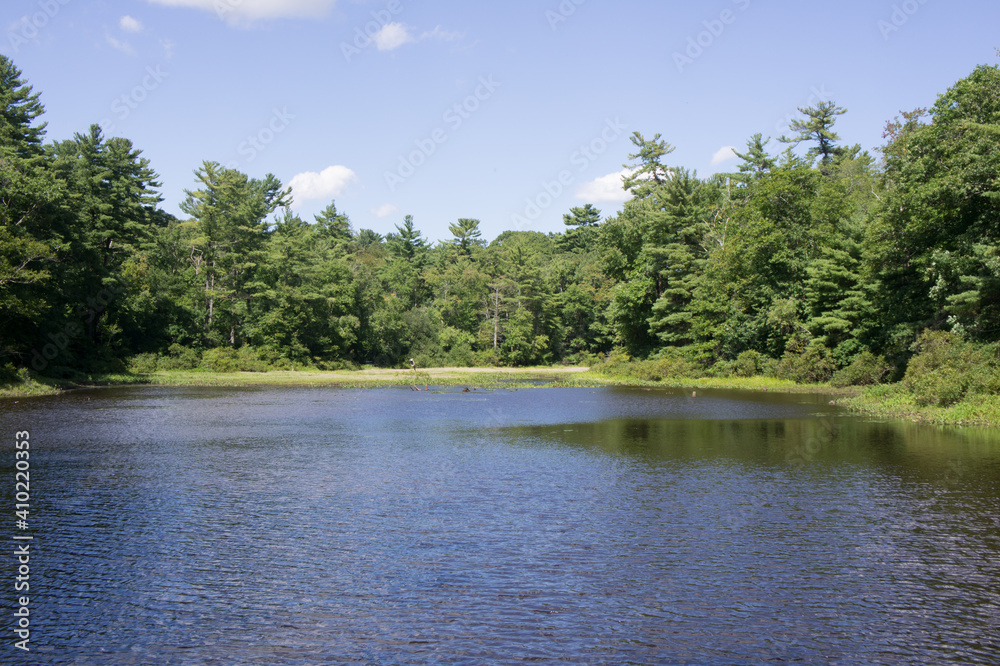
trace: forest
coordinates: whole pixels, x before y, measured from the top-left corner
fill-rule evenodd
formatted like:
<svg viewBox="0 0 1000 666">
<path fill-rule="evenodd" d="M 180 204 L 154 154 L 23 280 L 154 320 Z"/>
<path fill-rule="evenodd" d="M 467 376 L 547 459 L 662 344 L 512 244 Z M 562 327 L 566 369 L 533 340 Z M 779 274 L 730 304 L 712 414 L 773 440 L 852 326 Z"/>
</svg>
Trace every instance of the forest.
<svg viewBox="0 0 1000 666">
<path fill-rule="evenodd" d="M 566 212 L 564 233 L 509 231 L 486 243 L 475 219 L 455 219 L 448 242 L 428 243 L 409 214 L 385 237 L 369 229 L 355 229 L 334 201 L 310 221 L 291 212 L 291 192 L 271 174 L 259 179 L 208 160 L 197 167 L 179 219 L 160 209 L 158 174 L 127 138 L 105 136 L 97 124 L 66 140 L 46 141 L 43 102 L 11 59 L 0 58 L 0 384 L 35 375 L 80 379 L 104 372 L 184 369 L 241 370 L 399 367 L 411 358 L 421 367 L 574 364 L 632 367 L 651 376 L 772 376 L 850 386 L 902 380 L 928 401 L 943 404 L 1000 388 L 997 368 L 1000 310 L 1000 68 L 981 65 L 926 107 L 901 113 L 884 127 L 885 144 L 872 154 L 839 138 L 834 125 L 845 110 L 829 100 L 803 109 L 782 137 L 750 136 L 736 171 L 704 178 L 670 161 L 672 146 L 658 134 L 633 133 L 623 187 L 630 197 L 619 214 L 606 218 L 590 203 Z"/>
</svg>

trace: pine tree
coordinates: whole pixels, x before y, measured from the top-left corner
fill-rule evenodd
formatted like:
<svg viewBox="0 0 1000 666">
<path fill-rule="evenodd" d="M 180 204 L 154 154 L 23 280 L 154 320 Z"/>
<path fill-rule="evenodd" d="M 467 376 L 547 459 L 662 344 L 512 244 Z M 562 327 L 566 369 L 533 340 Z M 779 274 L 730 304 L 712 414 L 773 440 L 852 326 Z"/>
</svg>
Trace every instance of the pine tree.
<svg viewBox="0 0 1000 666">
<path fill-rule="evenodd" d="M 767 153 L 766 146 L 770 139 L 763 139 L 762 133 L 755 133 L 747 143 L 747 153 L 735 152 L 736 156 L 744 161 L 738 167 L 742 175 L 741 180 L 759 179 L 776 167 L 776 160 Z"/>
<path fill-rule="evenodd" d="M 570 213 L 563 215 L 563 222 L 569 228 L 561 238 L 558 246 L 562 251 L 580 253 L 592 249 L 596 238 L 597 228 L 601 220 L 601 211 L 589 203 L 584 206 L 571 208 Z"/>
<path fill-rule="evenodd" d="M 347 215 L 338 212 L 335 202 L 331 201 L 331 203 L 322 211 L 314 217 L 320 234 L 333 240 L 338 244 L 342 244 L 350 241 L 352 237 L 351 224 Z"/>
<path fill-rule="evenodd" d="M 460 218 L 457 222 L 449 225 L 449 230 L 453 235 L 452 245 L 458 249 L 460 254 L 467 257 L 471 256 L 473 247 L 482 247 L 481 232 L 479 228 L 480 221 L 476 219 Z"/>
<path fill-rule="evenodd" d="M 799 108 L 799 112 L 806 117 L 800 120 L 793 120 L 788 127 L 795 135 L 791 137 L 781 136 L 778 141 L 796 145 L 803 141 L 812 141 L 818 144 L 807 151 L 807 158 L 814 159 L 820 155 L 822 165 L 828 165 L 841 150 L 835 145 L 840 138 L 832 129 L 837 117 L 844 114 L 846 110 L 829 101 L 824 101 L 813 107 Z"/>
<path fill-rule="evenodd" d="M 631 192 L 637 199 L 644 199 L 654 192 L 656 188 L 666 185 L 670 178 L 670 170 L 662 164 L 661 159 L 674 151 L 674 147 L 661 139 L 661 134 L 656 134 L 652 139 L 647 140 L 637 131 L 629 138 L 638 151 L 628 156 L 629 160 L 638 164 L 623 164 L 631 172 L 623 180 L 624 189 Z"/>
<path fill-rule="evenodd" d="M 61 332 L 62 321 L 53 321 L 61 316 L 61 297 L 58 293 L 59 252 L 69 246 L 69 211 L 64 207 L 65 197 L 63 183 L 52 173 L 41 144 L 46 124 L 34 122 L 45 112 L 38 95 L 22 78 L 22 74 L 6 56 L 0 55 L 0 198 L 3 204 L 0 208 L 0 372 L 9 360 L 21 366 L 31 365 L 33 346 L 54 328 Z M 33 367 L 43 371 L 51 359 L 35 357 Z"/>
</svg>

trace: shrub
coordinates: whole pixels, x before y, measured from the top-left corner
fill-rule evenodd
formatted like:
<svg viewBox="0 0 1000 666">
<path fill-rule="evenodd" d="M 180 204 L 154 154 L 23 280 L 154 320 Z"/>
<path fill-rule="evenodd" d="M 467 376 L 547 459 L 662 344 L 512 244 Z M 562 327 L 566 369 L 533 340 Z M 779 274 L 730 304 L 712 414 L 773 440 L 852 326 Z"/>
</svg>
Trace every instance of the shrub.
<svg viewBox="0 0 1000 666">
<path fill-rule="evenodd" d="M 736 359 L 732 362 L 732 374 L 739 377 L 748 377 L 771 374 L 775 369 L 775 365 L 774 360 L 757 351 L 752 350 L 748 350 L 739 354 Z"/>
<path fill-rule="evenodd" d="M 924 331 L 910 349 L 916 353 L 909 362 L 902 383 L 918 404 L 945 406 L 955 403 L 972 394 L 995 394 L 1000 388 L 1000 373 L 998 373 L 997 350 L 995 345 L 980 346 L 964 341 L 955 333 L 940 331 Z"/>
<path fill-rule="evenodd" d="M 18 381 L 18 370 L 13 364 L 9 362 L 3 365 L 0 365 L 0 385 L 12 384 Z"/>
<path fill-rule="evenodd" d="M 143 353 L 131 357 L 128 364 L 128 371 L 134 374 L 150 374 L 156 371 L 158 367 L 158 358 L 156 354 L 152 353 Z"/>
<path fill-rule="evenodd" d="M 159 368 L 163 370 L 190 370 L 198 366 L 200 359 L 198 352 L 177 343 L 169 345 L 168 351 L 168 355 L 159 357 Z"/>
<path fill-rule="evenodd" d="M 605 361 L 593 364 L 590 368 L 599 374 L 658 383 L 668 378 L 692 378 L 704 375 L 702 366 L 687 355 L 686 350 L 675 348 L 667 348 L 660 351 L 656 357 L 648 360 L 631 360 L 625 352 L 617 350 L 608 355 Z"/>
<path fill-rule="evenodd" d="M 830 384 L 835 387 L 860 386 L 870 386 L 882 383 L 889 377 L 892 367 L 883 357 L 876 356 L 869 351 L 863 351 L 847 366 L 835 372 L 830 380 Z"/>
<path fill-rule="evenodd" d="M 687 355 L 686 350 L 674 348 L 666 348 L 658 353 L 657 358 L 646 362 L 652 364 L 651 372 L 660 376 L 661 380 L 665 378 L 693 378 L 703 376 L 704 372 L 701 365 Z"/>
<path fill-rule="evenodd" d="M 202 354 L 201 366 L 207 369 L 219 372 L 235 372 L 239 370 L 239 355 L 236 349 L 228 347 L 220 347 L 207 350 Z"/>
<path fill-rule="evenodd" d="M 269 368 L 269 364 L 265 358 L 267 353 L 260 353 L 252 347 L 248 346 L 244 346 L 237 350 L 237 364 L 238 370 L 245 372 L 266 372 Z"/>
<path fill-rule="evenodd" d="M 474 367 L 496 367 L 500 365 L 500 360 L 499 355 L 496 349 L 491 347 L 475 353 L 474 358 Z"/>
<path fill-rule="evenodd" d="M 616 349 L 611 352 L 607 353 L 603 359 L 594 369 L 601 373 L 610 375 L 623 373 L 625 367 L 626 369 L 631 361 L 630 357 L 624 350 Z"/>
<path fill-rule="evenodd" d="M 444 364 L 449 366 L 458 367 L 468 367 L 473 365 L 476 359 L 475 353 L 472 349 L 471 344 L 467 342 L 462 342 L 452 346 L 450 350 L 445 354 Z"/>
<path fill-rule="evenodd" d="M 802 352 L 787 351 L 777 364 L 776 373 L 777 377 L 804 383 L 819 383 L 829 380 L 833 374 L 835 366 L 828 348 L 819 344 L 808 345 Z"/>
</svg>

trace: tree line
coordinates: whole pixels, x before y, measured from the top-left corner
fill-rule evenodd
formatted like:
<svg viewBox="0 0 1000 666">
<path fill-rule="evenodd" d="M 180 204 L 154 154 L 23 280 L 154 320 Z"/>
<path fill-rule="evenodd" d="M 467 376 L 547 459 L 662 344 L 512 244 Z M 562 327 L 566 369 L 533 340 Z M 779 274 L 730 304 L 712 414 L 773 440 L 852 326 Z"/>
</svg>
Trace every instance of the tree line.
<svg viewBox="0 0 1000 666">
<path fill-rule="evenodd" d="M 333 202 L 311 221 L 292 213 L 290 190 L 271 174 L 259 179 L 207 160 L 198 168 L 178 219 L 162 210 L 156 172 L 129 139 L 105 136 L 97 124 L 70 139 L 46 143 L 43 104 L 11 60 L 0 55 L 0 362 L 7 376 L 23 370 L 68 377 L 125 368 L 235 368 L 397 366 L 412 357 L 420 366 L 588 363 L 609 356 L 676 360 L 701 371 L 781 372 L 821 381 L 862 362 L 880 378 L 901 374 L 928 330 L 971 345 L 1000 340 L 1000 69 L 982 65 L 941 95 L 932 106 L 901 114 L 885 126 L 885 142 L 876 155 L 842 142 L 834 128 L 844 109 L 829 101 L 802 109 L 784 137 L 751 136 L 736 171 L 703 178 L 668 161 L 673 147 L 659 136 L 634 133 L 623 186 L 630 197 L 620 213 L 607 219 L 591 204 L 569 210 L 564 233 L 508 231 L 487 244 L 475 218 L 451 223 L 451 240 L 431 245 L 408 215 L 385 237 L 369 229 L 356 230 Z"/>
</svg>

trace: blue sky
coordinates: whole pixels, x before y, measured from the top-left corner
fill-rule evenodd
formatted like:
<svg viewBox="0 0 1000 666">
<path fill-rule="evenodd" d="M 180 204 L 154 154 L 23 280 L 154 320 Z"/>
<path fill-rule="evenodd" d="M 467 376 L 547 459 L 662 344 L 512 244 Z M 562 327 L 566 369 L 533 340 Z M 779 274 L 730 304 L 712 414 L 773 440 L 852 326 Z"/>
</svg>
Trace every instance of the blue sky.
<svg viewBox="0 0 1000 666">
<path fill-rule="evenodd" d="M 42 97 L 50 140 L 66 139 L 100 122 L 108 135 L 130 138 L 160 175 L 165 208 L 175 215 L 203 160 L 219 161 L 258 178 L 270 173 L 294 188 L 295 210 L 309 220 L 333 199 L 355 227 L 387 233 L 408 213 L 431 241 L 449 238 L 448 225 L 463 217 L 477 217 L 487 240 L 510 228 L 560 232 L 562 215 L 572 207 L 592 202 L 609 217 L 621 207 L 620 172 L 631 150 L 630 133 L 659 134 L 677 149 L 666 161 L 707 174 L 736 167 L 728 146 L 742 150 L 753 133 L 779 137 L 798 108 L 830 98 L 849 110 L 836 124 L 843 142 L 878 148 L 884 123 L 901 111 L 927 105 L 977 65 L 998 63 L 1000 4 L 992 0 L 849 0 L 840 2 L 573 0 L 478 2 L 391 0 L 6 0 L 0 13 L 0 52 L 10 56 Z"/>
</svg>

